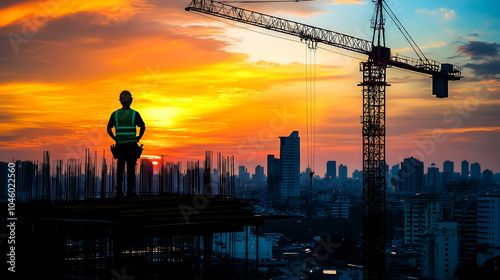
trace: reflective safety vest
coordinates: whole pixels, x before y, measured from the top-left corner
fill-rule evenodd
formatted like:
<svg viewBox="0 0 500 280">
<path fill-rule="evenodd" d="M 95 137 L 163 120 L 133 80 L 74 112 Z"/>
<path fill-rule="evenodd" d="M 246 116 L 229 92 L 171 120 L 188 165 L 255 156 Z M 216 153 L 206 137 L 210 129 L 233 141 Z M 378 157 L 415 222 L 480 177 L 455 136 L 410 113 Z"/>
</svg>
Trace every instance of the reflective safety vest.
<svg viewBox="0 0 500 280">
<path fill-rule="evenodd" d="M 131 142 L 136 142 L 136 134 L 135 117 L 136 111 L 131 109 L 125 110 L 121 110 L 119 109 L 114 112 L 117 143 L 121 144 Z"/>
</svg>

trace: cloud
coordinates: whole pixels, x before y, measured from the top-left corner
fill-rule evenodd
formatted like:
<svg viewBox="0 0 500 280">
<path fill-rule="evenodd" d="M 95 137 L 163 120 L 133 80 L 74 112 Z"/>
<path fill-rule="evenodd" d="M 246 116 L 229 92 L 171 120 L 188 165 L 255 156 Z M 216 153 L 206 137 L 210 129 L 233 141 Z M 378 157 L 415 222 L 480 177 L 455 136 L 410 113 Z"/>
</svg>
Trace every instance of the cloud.
<svg viewBox="0 0 500 280">
<path fill-rule="evenodd" d="M 477 41 L 470 41 L 462 46 L 457 47 L 458 52 L 471 56 L 472 59 L 480 59 L 490 57 L 495 57 L 499 53 L 500 49 L 500 44 L 487 42 Z"/>
<path fill-rule="evenodd" d="M 463 66 L 473 70 L 474 74 L 479 75 L 495 75 L 500 74 L 500 61 L 497 57 L 500 51 L 500 44 L 494 42 L 474 41 L 470 41 L 462 45 L 457 47 L 457 51 L 460 55 L 452 56 L 452 58 L 459 57 L 465 55 L 469 56 L 470 60 L 476 61 L 478 62 L 468 63 Z"/>
<path fill-rule="evenodd" d="M 366 2 L 367 1 L 355 0 L 333 0 L 333 5 L 340 4 L 365 4 Z"/>
<path fill-rule="evenodd" d="M 104 1 L 98 0 L 50 0 L 46 1 L 13 1 L 17 3 L 4 7 L 0 11 L 0 27 L 12 24 L 26 25 L 28 24 L 38 29 L 43 27 L 51 19 L 81 12 L 98 13 L 105 16 L 109 19 L 121 19 L 126 18 L 138 11 L 137 7 L 145 5 L 144 1 L 140 0 L 108 0 Z"/>
<path fill-rule="evenodd" d="M 317 3 L 320 1 L 306 1 L 302 2 L 278 3 L 275 5 L 269 5 L 269 3 L 238 3 L 236 4 L 228 3 L 228 5 L 234 6 L 252 11 L 270 15 L 284 14 L 291 15 L 295 15 L 303 17 L 308 17 L 325 12 L 325 8 L 323 3 Z M 189 0 L 188 3 L 184 5 L 188 6 Z"/>
<path fill-rule="evenodd" d="M 0 81 L 7 82 L 19 81 L 56 82 L 70 82 L 86 80 L 100 80 L 104 77 L 118 76 L 128 73 L 139 73 L 144 72 L 146 67 L 154 67 L 160 63 L 163 72 L 193 68 L 197 65 L 209 64 L 213 62 L 228 59 L 234 55 L 219 50 L 227 46 L 227 42 L 223 40 L 214 40 L 214 37 L 223 38 L 223 28 L 211 26 L 166 24 L 148 19 L 132 18 L 126 21 L 114 21 L 107 24 L 98 23 L 99 14 L 81 14 L 77 16 L 70 16 L 53 20 L 30 41 L 24 44 L 19 45 L 19 53 L 15 52 L 7 36 L 0 36 L 0 50 L 3 66 L 0 71 Z M 12 27 L 0 30 L 4 34 L 17 28 Z M 190 50 L 190 55 L 178 55 Z"/>
<path fill-rule="evenodd" d="M 453 10 L 448 10 L 444 8 L 441 8 L 440 10 L 443 14 L 444 12 L 445 18 L 450 18 L 450 19 L 454 17 L 455 15 L 455 11 Z"/>
<path fill-rule="evenodd" d="M 500 74 L 500 61 L 499 59 L 496 59 L 492 60 L 480 63 L 468 63 L 464 65 L 464 67 L 471 68 L 474 72 L 475 74 L 480 75 L 495 75 Z"/>
<path fill-rule="evenodd" d="M 448 99 L 446 104 L 436 104 L 430 107 L 414 106 L 411 110 L 403 111 L 397 114 L 390 113 L 388 124 L 392 135 L 397 136 L 407 135 L 413 137 L 421 137 L 432 134 L 432 130 L 437 128 L 448 133 L 461 133 L 471 131 L 500 131 L 500 119 L 496 116 L 500 109 L 500 104 L 494 103 L 486 103 L 484 99 L 477 101 L 478 107 L 474 110 L 467 110 L 463 104 L 469 104 L 462 99 L 458 100 Z M 434 123 L 434 128 L 429 127 L 429 123 Z M 414 114 L 418 111 L 418 117 Z M 470 104 L 474 103 L 471 100 Z"/>
<path fill-rule="evenodd" d="M 414 11 L 418 14 L 423 14 L 435 16 L 436 15 L 443 15 L 445 19 L 450 19 L 455 17 L 456 13 L 454 10 L 450 10 L 443 8 L 441 8 L 437 10 L 419 9 L 417 9 Z"/>
</svg>

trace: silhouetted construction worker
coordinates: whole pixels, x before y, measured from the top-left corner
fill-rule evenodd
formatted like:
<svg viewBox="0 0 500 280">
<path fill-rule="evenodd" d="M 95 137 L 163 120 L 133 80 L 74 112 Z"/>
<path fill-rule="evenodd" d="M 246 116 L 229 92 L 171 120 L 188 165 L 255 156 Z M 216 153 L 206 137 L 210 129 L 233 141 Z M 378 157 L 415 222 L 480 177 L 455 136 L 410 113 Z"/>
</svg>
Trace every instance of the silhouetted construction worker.
<svg viewBox="0 0 500 280">
<path fill-rule="evenodd" d="M 119 99 L 122 105 L 122 108 L 115 111 L 111 114 L 107 127 L 107 131 L 111 138 L 116 141 L 116 149 L 118 162 L 117 165 L 117 180 L 116 197 L 123 197 L 123 193 L 122 186 L 125 163 L 127 163 L 127 196 L 135 196 L 135 169 L 136 161 L 140 156 L 141 148 L 137 145 L 145 131 L 145 124 L 138 112 L 130 108 L 133 99 L 129 91 L 121 91 Z M 140 127 L 139 136 L 136 136 L 136 126 Z M 115 127 L 116 137 L 112 131 L 112 127 Z"/>
</svg>

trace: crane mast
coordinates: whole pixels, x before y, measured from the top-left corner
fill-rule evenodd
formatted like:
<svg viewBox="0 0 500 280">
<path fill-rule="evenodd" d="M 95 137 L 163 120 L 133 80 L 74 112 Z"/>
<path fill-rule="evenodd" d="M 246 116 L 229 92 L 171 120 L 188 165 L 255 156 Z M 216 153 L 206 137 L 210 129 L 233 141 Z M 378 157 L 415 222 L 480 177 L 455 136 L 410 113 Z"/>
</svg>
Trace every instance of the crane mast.
<svg viewBox="0 0 500 280">
<path fill-rule="evenodd" d="M 363 81 L 358 85 L 363 87 L 363 105 L 362 126 L 363 172 L 363 279 L 372 279 L 380 280 L 385 279 L 385 173 L 385 137 L 386 133 L 385 116 L 385 99 L 387 60 L 390 56 L 390 51 L 385 46 L 385 35 L 382 0 L 377 0 L 375 10 L 372 20 L 373 35 L 372 40 L 373 47 L 367 62 L 360 62 L 360 69 L 363 73 Z"/>
<path fill-rule="evenodd" d="M 363 74 L 363 80 L 358 86 L 362 86 L 363 100 L 362 131 L 363 141 L 363 279 L 378 280 L 385 280 L 385 168 L 386 164 L 385 155 L 385 138 L 386 134 L 385 111 L 386 71 L 388 67 L 396 67 L 432 76 L 432 94 L 439 98 L 448 97 L 448 81 L 462 79 L 460 67 L 427 59 L 417 59 L 396 55 L 391 55 L 391 49 L 385 46 L 385 21 L 383 11 L 384 0 L 372 0 L 375 4 L 375 9 L 372 21 L 373 34 L 372 41 L 361 39 L 348 35 L 256 12 L 210 0 L 193 0 L 185 10 L 198 12 L 247 24 L 298 37 L 303 40 L 324 44 L 363 54 L 368 56 L 367 61 L 360 63 L 360 70 Z"/>
</svg>

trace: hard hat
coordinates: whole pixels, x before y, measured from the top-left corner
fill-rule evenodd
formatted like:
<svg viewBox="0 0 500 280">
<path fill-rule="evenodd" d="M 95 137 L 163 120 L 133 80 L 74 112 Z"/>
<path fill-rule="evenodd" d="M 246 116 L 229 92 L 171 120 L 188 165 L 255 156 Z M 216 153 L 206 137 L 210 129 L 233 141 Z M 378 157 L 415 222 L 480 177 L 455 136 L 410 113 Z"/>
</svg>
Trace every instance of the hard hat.
<svg viewBox="0 0 500 280">
<path fill-rule="evenodd" d="M 120 93 L 120 97 L 119 101 L 127 101 L 132 99 L 131 93 L 129 91 L 125 90 Z"/>
</svg>

